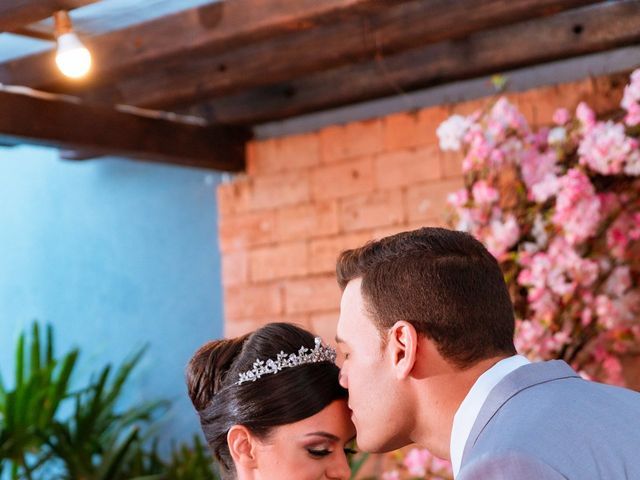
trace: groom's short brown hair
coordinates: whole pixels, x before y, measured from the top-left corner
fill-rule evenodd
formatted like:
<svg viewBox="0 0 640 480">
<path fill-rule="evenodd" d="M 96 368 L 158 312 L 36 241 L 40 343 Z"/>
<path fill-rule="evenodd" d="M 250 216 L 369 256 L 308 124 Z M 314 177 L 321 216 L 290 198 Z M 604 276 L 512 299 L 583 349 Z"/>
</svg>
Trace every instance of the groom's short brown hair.
<svg viewBox="0 0 640 480">
<path fill-rule="evenodd" d="M 351 279 L 362 278 L 361 292 L 370 316 L 381 333 L 385 333 L 396 321 L 405 320 L 411 323 L 419 333 L 434 341 L 441 355 L 460 368 L 470 367 L 478 361 L 499 354 L 515 354 L 513 340 L 515 323 L 512 303 L 500 268 L 496 260 L 480 242 L 467 233 L 439 228 L 426 227 L 417 230 L 404 232 L 367 243 L 362 247 L 342 252 L 337 261 L 337 276 L 339 285 L 343 290 Z"/>
</svg>

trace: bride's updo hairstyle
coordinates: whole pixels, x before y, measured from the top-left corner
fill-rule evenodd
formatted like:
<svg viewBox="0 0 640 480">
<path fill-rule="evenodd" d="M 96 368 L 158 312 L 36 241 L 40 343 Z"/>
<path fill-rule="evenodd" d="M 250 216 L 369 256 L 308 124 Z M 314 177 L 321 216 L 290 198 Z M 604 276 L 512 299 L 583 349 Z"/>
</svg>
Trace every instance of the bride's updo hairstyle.
<svg viewBox="0 0 640 480">
<path fill-rule="evenodd" d="M 233 339 L 212 341 L 202 346 L 191 359 L 187 367 L 187 377 L 188 393 L 200 419 L 201 426 L 210 449 L 220 465 L 224 478 L 235 478 L 235 470 L 227 442 L 227 433 L 233 425 L 243 425 L 259 438 L 265 440 L 272 428 L 296 422 L 314 415 L 336 400 L 347 398 L 347 391 L 340 386 L 338 381 L 339 369 L 335 364 L 329 361 L 305 364 L 284 369 L 274 374 L 267 374 L 254 381 L 246 381 L 238 384 L 240 374 L 252 370 L 255 360 L 276 359 L 280 352 L 297 353 L 302 346 L 312 350 L 315 346 L 315 336 L 303 329 L 287 323 L 273 323 L 265 326 L 252 333 Z"/>
</svg>

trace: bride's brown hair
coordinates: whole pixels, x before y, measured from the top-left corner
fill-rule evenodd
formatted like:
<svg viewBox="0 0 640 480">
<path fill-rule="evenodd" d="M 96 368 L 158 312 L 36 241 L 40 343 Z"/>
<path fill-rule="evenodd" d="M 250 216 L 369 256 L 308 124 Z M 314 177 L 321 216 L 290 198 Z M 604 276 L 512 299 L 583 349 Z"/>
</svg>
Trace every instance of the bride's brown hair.
<svg viewBox="0 0 640 480">
<path fill-rule="evenodd" d="M 240 373 L 250 370 L 256 360 L 275 359 L 280 352 L 295 353 L 303 346 L 314 349 L 314 335 L 299 327 L 284 323 L 273 323 L 265 326 L 252 333 L 233 339 L 211 341 L 202 346 L 189 361 L 187 368 L 187 383 L 189 396 L 199 416 L 202 429 L 210 449 L 220 464 L 224 478 L 234 478 L 235 470 L 226 439 L 229 429 L 234 425 L 243 425 L 259 438 L 265 439 L 273 427 L 296 422 L 318 413 L 335 400 L 347 398 L 347 391 L 338 384 L 339 368 L 331 362 L 312 363 L 285 369 L 275 374 L 266 375 L 254 382 L 236 383 Z"/>
</svg>

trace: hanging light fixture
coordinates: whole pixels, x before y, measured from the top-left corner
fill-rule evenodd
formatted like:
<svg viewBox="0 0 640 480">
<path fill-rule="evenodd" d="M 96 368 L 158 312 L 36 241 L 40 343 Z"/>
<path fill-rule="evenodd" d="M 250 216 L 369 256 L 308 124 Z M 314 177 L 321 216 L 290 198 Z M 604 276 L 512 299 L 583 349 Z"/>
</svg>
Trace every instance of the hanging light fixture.
<svg viewBox="0 0 640 480">
<path fill-rule="evenodd" d="M 57 48 L 55 60 L 58 67 L 64 75 L 73 78 L 79 78 L 87 74 L 90 69 L 92 61 L 90 52 L 80 41 L 77 36 L 73 31 L 70 17 L 66 11 L 58 11 L 54 14 L 55 28 L 55 35 L 57 43 Z"/>
</svg>

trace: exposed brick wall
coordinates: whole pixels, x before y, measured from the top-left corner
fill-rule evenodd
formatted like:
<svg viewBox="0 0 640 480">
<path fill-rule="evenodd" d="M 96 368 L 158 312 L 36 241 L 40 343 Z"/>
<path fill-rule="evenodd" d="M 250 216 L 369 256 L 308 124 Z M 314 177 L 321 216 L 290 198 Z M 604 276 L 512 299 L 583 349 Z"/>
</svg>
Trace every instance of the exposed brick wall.
<svg viewBox="0 0 640 480">
<path fill-rule="evenodd" d="M 328 339 L 333 339 L 340 297 L 334 277 L 335 258 L 341 250 L 360 245 L 369 239 L 425 225 L 443 225 L 445 220 L 445 201 L 447 194 L 462 185 L 459 156 L 439 152 L 435 130 L 452 113 L 469 113 L 493 99 L 487 98 L 449 106 L 439 106 L 408 113 L 393 114 L 382 118 L 328 127 L 316 132 L 254 142 L 249 145 L 247 173 L 218 188 L 224 293 L 225 335 L 236 336 L 271 321 L 291 321 L 310 328 Z M 611 110 L 619 101 L 624 77 L 612 76 L 538 89 L 509 95 L 533 125 L 548 124 L 556 107 L 574 108 L 583 99 L 600 111 Z"/>
</svg>

